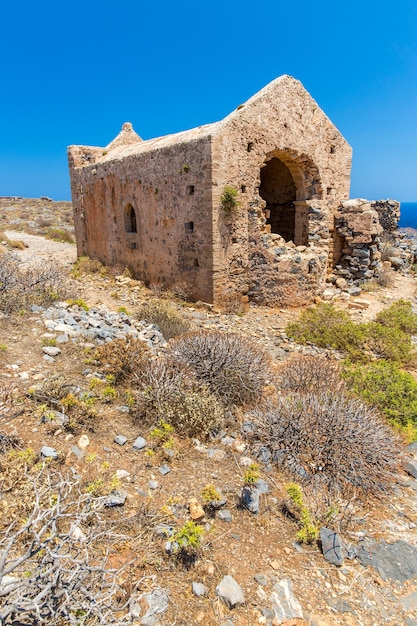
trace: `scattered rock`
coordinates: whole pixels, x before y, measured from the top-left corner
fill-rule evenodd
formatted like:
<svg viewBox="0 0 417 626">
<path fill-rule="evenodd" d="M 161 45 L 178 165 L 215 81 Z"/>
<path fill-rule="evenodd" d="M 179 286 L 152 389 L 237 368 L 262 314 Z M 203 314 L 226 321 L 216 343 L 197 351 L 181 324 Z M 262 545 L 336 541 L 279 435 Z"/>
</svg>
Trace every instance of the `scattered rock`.
<svg viewBox="0 0 417 626">
<path fill-rule="evenodd" d="M 346 553 L 343 541 L 339 534 L 327 528 L 323 527 L 320 530 L 320 536 L 321 546 L 324 558 L 333 565 L 342 566 Z"/>
<path fill-rule="evenodd" d="M 192 593 L 198 597 L 203 597 L 207 595 L 208 591 L 207 587 L 203 584 L 197 582 L 193 582 L 192 585 Z"/>
<path fill-rule="evenodd" d="M 415 591 L 401 598 L 400 599 L 400 603 L 402 607 L 405 611 L 417 611 L 417 591 Z"/>
<path fill-rule="evenodd" d="M 126 437 L 122 435 L 117 435 L 116 437 L 115 435 L 113 442 L 121 446 L 125 445 L 125 444 L 127 441 L 127 437 Z"/>
<path fill-rule="evenodd" d="M 110 493 L 105 502 L 105 506 L 107 507 L 111 507 L 122 506 L 124 505 L 127 498 L 127 494 L 124 492 L 117 490 L 115 490 Z"/>
<path fill-rule="evenodd" d="M 203 508 L 196 498 L 191 498 L 189 502 L 189 506 L 190 516 L 192 520 L 200 520 L 204 518 L 205 516 L 205 512 Z"/>
<path fill-rule="evenodd" d="M 162 476 L 166 475 L 166 474 L 170 473 L 171 469 L 170 468 L 166 463 L 158 468 L 158 470 Z"/>
<path fill-rule="evenodd" d="M 227 522 L 231 522 L 233 518 L 232 519 L 232 515 L 230 511 L 226 509 L 218 511 L 217 516 L 218 519 Z"/>
<path fill-rule="evenodd" d="M 79 438 L 78 442 L 78 446 L 81 450 L 85 450 L 90 444 L 90 441 L 88 436 L 84 434 Z"/>
<path fill-rule="evenodd" d="M 295 618 L 303 618 L 303 614 L 301 606 L 298 600 L 294 595 L 292 589 L 292 582 L 288 579 L 283 579 L 275 584 L 270 599 L 275 617 L 283 621 Z"/>
<path fill-rule="evenodd" d="M 239 585 L 233 577 L 227 574 L 217 586 L 215 590 L 216 594 L 225 605 L 230 609 L 232 609 L 237 606 L 245 604 L 245 600 L 243 591 Z"/>
<path fill-rule="evenodd" d="M 169 602 L 168 593 L 163 589 L 156 589 L 149 593 L 145 594 L 144 599 L 149 608 L 143 617 L 140 622 L 144 626 L 155 626 L 159 621 L 156 616 L 163 614 L 167 610 Z"/>
<path fill-rule="evenodd" d="M 41 449 L 40 453 L 42 457 L 47 458 L 51 458 L 55 460 L 58 459 L 58 453 L 55 448 L 54 448 L 47 446 L 43 446 Z"/>
<path fill-rule="evenodd" d="M 141 450 L 146 447 L 147 443 L 145 439 L 142 437 L 138 437 L 133 444 L 132 447 L 135 450 Z"/>
<path fill-rule="evenodd" d="M 417 546 L 412 545 L 403 540 L 389 544 L 384 541 L 378 542 L 371 539 L 364 539 L 359 542 L 357 553 L 357 558 L 363 566 L 372 566 L 377 570 L 383 580 L 392 579 L 402 582 L 412 579 L 417 576 Z"/>
<path fill-rule="evenodd" d="M 248 486 L 243 486 L 241 494 L 241 502 L 242 506 L 254 514 L 258 514 L 260 509 L 259 498 L 259 492 L 256 487 Z"/>
<path fill-rule="evenodd" d="M 406 472 L 413 477 L 417 479 L 417 462 L 412 460 L 408 460 L 403 462 L 403 467 Z"/>
</svg>

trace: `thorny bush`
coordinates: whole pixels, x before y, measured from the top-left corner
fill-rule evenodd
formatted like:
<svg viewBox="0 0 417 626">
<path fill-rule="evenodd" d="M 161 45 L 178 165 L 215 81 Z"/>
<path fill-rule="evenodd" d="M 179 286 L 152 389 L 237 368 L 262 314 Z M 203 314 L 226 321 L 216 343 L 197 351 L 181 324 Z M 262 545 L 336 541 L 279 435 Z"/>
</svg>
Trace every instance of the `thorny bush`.
<svg viewBox="0 0 417 626">
<path fill-rule="evenodd" d="M 311 392 L 330 389 L 334 391 L 342 389 L 345 385 L 341 375 L 340 367 L 338 363 L 327 356 L 316 356 L 298 355 L 293 358 L 285 362 L 278 370 L 278 388 L 286 392 L 296 392 L 300 393 Z"/>
<path fill-rule="evenodd" d="M 164 356 L 149 362 L 148 367 L 137 376 L 137 389 L 135 395 L 135 405 L 133 412 L 140 421 L 150 424 L 157 424 L 164 420 L 173 426 L 177 432 L 192 436 L 206 436 L 210 431 L 219 427 L 224 419 L 224 412 L 223 407 L 207 387 L 201 385 L 194 377 L 191 370 L 181 363 L 177 363 L 169 356 Z"/>
<path fill-rule="evenodd" d="M 269 356 L 248 339 L 237 334 L 214 331 L 197 331 L 183 336 L 173 341 L 171 345 L 173 357 L 177 362 L 187 365 L 192 371 L 197 379 L 203 384 L 226 405 L 240 405 L 251 402 L 259 398 L 271 373 Z"/>
<path fill-rule="evenodd" d="M 320 391 L 314 394 L 306 393 L 283 397 L 254 410 L 247 417 L 254 426 L 249 430 L 254 450 L 259 452 L 261 448 L 267 449 L 275 462 L 287 470 L 296 480 L 319 490 L 325 490 L 334 496 L 357 489 L 374 493 L 388 487 L 396 470 L 401 445 L 388 425 L 369 407 L 358 400 L 336 393 Z"/>
<path fill-rule="evenodd" d="M 47 305 L 56 300 L 67 296 L 69 289 L 69 284 L 64 269 L 55 262 L 44 261 L 36 264 L 26 264 L 21 262 L 17 256 L 12 253 L 6 252 L 0 259 L 0 312 L 10 313 L 27 308 L 30 304 Z"/>
</svg>

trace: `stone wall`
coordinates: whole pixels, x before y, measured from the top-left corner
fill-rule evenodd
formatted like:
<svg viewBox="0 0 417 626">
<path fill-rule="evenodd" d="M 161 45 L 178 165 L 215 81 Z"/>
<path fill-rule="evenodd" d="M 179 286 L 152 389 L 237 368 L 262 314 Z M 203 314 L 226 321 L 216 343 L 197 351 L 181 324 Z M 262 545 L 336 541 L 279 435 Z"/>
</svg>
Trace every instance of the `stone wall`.
<svg viewBox="0 0 417 626">
<path fill-rule="evenodd" d="M 211 182 L 211 155 L 209 138 L 203 139 L 154 148 L 130 154 L 127 148 L 120 156 L 100 150 L 100 159 L 83 167 L 73 167 L 71 176 L 78 254 L 96 258 L 109 265 L 119 264 L 128 267 L 136 277 L 148 283 L 161 283 L 168 287 L 183 281 L 195 299 L 212 301 L 212 261 Z M 127 213 L 133 209 L 135 213 L 137 232 L 132 232 Z M 79 150 L 70 150 L 70 159 L 83 159 Z"/>
<path fill-rule="evenodd" d="M 298 81 L 282 76 L 220 123 L 213 135 L 213 196 L 214 270 L 215 298 L 220 300 L 225 292 L 241 293 L 249 300 L 268 305 L 297 305 L 310 302 L 321 292 L 325 280 L 328 254 L 332 244 L 329 229 L 340 200 L 349 197 L 351 149 L 342 136 Z M 287 241 L 288 226 L 283 227 L 283 233 L 273 232 L 268 201 L 283 205 L 290 200 L 292 184 L 293 188 L 293 237 Z M 286 170 L 284 196 L 271 199 L 267 187 L 273 183 L 274 171 L 266 181 L 261 172 L 274 160 L 278 161 L 276 170 Z M 221 203 L 221 196 L 226 185 L 237 189 L 239 206 L 232 216 L 225 216 Z M 281 88 L 285 93 L 285 97 L 280 97 Z"/>
</svg>

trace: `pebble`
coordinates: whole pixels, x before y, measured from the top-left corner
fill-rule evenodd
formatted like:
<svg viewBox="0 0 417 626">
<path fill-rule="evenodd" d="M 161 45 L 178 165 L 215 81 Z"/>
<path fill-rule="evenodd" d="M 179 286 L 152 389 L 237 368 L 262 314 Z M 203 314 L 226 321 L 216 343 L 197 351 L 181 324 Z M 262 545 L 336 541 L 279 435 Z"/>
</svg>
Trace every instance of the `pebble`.
<svg viewBox="0 0 417 626">
<path fill-rule="evenodd" d="M 222 580 L 217 586 L 215 590 L 216 594 L 223 603 L 230 609 L 234 608 L 245 603 L 245 600 L 243 591 L 235 579 L 231 575 L 226 575 Z"/>
<path fill-rule="evenodd" d="M 123 435 L 117 435 L 116 437 L 115 435 L 113 442 L 121 446 L 123 446 L 127 441 L 127 437 L 126 437 Z"/>
<path fill-rule="evenodd" d="M 138 437 L 135 441 L 132 446 L 132 449 L 137 450 L 141 450 L 146 447 L 147 443 L 145 439 L 142 437 Z"/>
<path fill-rule="evenodd" d="M 232 515 L 230 511 L 226 509 L 218 511 L 217 516 L 218 519 L 222 521 L 229 522 L 231 522 L 233 518 L 232 519 Z"/>
<path fill-rule="evenodd" d="M 58 459 L 58 453 L 55 448 L 54 448 L 47 446 L 43 446 L 41 449 L 40 453 L 42 457 L 47 458 L 51 458 L 55 460 Z"/>
<path fill-rule="evenodd" d="M 195 596 L 199 597 L 203 597 L 208 594 L 208 590 L 207 588 L 204 584 L 196 582 L 192 582 L 192 592 Z"/>
</svg>

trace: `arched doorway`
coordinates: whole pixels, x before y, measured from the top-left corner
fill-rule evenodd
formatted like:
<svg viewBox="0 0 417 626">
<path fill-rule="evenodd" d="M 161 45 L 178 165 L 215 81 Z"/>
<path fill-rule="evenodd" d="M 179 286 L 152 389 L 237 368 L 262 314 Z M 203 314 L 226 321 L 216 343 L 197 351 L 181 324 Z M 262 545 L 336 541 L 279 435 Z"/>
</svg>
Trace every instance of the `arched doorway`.
<svg viewBox="0 0 417 626">
<path fill-rule="evenodd" d="M 297 188 L 290 170 L 284 162 L 274 156 L 261 168 L 261 182 L 259 190 L 259 194 L 266 203 L 265 209 L 267 217 L 267 223 L 271 228 L 271 233 L 279 234 L 287 241 L 295 241 L 295 224 L 296 210 L 295 205 L 297 194 Z"/>
</svg>

